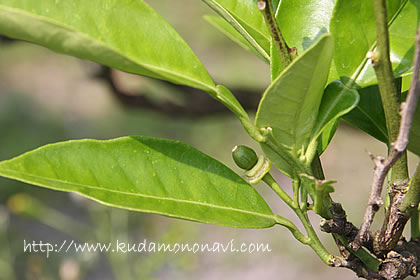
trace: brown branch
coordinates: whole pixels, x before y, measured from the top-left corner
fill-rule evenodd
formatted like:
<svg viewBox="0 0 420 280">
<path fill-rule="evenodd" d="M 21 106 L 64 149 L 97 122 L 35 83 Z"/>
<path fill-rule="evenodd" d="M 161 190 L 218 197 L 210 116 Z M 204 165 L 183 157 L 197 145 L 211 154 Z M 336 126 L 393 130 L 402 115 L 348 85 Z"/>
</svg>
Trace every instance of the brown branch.
<svg viewBox="0 0 420 280">
<path fill-rule="evenodd" d="M 391 144 L 391 150 L 389 156 L 385 159 L 381 157 L 376 157 L 372 156 L 375 166 L 373 180 L 371 186 L 371 191 L 366 211 L 364 217 L 363 222 L 357 237 L 352 244 L 353 249 L 358 250 L 368 239 L 369 233 L 368 233 L 376 213 L 383 204 L 383 201 L 381 195 L 384 182 L 390 169 L 406 150 L 409 140 L 410 131 L 413 118 L 416 108 L 420 93 L 419 85 L 420 57 L 420 27 L 417 32 L 416 41 L 416 50 L 415 54 L 413 79 L 411 85 L 408 96 L 405 102 L 401 104 L 401 113 L 402 117 L 398 137 L 396 142 Z"/>
</svg>

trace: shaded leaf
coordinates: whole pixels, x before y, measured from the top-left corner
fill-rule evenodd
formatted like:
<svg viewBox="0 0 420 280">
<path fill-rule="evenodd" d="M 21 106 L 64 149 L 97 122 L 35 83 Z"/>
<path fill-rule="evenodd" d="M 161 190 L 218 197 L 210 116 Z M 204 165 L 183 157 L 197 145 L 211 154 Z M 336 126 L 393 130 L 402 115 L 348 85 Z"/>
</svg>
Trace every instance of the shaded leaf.
<svg viewBox="0 0 420 280">
<path fill-rule="evenodd" d="M 337 121 L 326 125 L 321 135 L 318 140 L 319 143 L 317 149 L 317 154 L 320 156 L 326 149 L 332 140 L 332 139 L 335 134 L 336 130 L 337 130 L 339 121 Z"/>
<path fill-rule="evenodd" d="M 366 132 L 372 136 L 385 143 L 389 142 L 388 141 L 387 130 L 386 125 L 385 116 L 378 86 L 372 86 L 357 90 L 360 96 L 360 100 L 357 107 L 349 113 L 342 118 L 347 122 L 356 127 Z"/>
<path fill-rule="evenodd" d="M 263 228 L 275 225 L 275 218 L 268 206 L 255 190 L 241 178 L 224 165 L 193 148 L 180 142 L 146 137 L 124 137 L 108 141 L 86 140 L 69 141 L 45 146 L 12 159 L 0 163 L 0 175 L 28 183 L 56 190 L 75 192 L 108 205 L 131 210 L 161 214 L 167 216 L 214 224 L 236 227 Z"/>
<path fill-rule="evenodd" d="M 331 140 L 335 131 L 339 118 L 346 114 L 356 107 L 359 100 L 359 93 L 354 89 L 347 88 L 341 81 L 334 81 L 328 85 L 324 92 L 316 121 L 312 133 L 312 141 L 315 142 L 322 133 L 326 134 L 321 137 L 323 141 L 323 146 L 322 153 Z"/>
<path fill-rule="evenodd" d="M 142 0 L 133 1 L 95 0 L 86 1 L 80 0 L 65 1 L 47 0 L 40 1 L 26 0 L 0 0 L 0 33 L 10 37 L 32 42 L 49 48 L 58 52 L 90 60 L 128 72 L 165 80 L 198 88 L 214 94 L 214 83 L 204 67 L 187 44 L 168 23 Z"/>
</svg>

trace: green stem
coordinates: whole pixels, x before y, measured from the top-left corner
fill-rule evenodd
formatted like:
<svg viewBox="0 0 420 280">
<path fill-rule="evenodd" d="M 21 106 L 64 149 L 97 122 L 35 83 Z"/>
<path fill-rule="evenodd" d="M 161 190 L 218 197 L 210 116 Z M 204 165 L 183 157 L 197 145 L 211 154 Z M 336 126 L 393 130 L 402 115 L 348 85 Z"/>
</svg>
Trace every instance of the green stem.
<svg viewBox="0 0 420 280">
<path fill-rule="evenodd" d="M 302 223 L 307 233 L 309 238 L 309 242 L 308 244 L 317 254 L 325 264 L 330 265 L 331 263 L 332 256 L 327 250 L 319 239 L 309 220 L 302 210 L 298 208 L 294 210 L 297 216 L 298 216 Z"/>
<path fill-rule="evenodd" d="M 310 239 L 302 234 L 296 226 L 295 224 L 294 224 L 289 220 L 285 218 L 278 215 L 276 215 L 275 218 L 277 224 L 284 226 L 290 230 L 290 231 L 297 240 L 306 245 L 309 245 Z"/>
<path fill-rule="evenodd" d="M 262 142 L 266 141 L 266 136 L 262 135 L 261 131 L 251 122 L 247 113 L 231 91 L 223 85 L 218 85 L 213 92 L 210 93 L 215 99 L 221 102 L 237 116 L 241 123 L 244 128 L 247 132 L 254 140 L 258 142 Z"/>
<path fill-rule="evenodd" d="M 289 48 L 286 42 L 283 37 L 281 32 L 277 24 L 275 13 L 273 9 L 273 5 L 272 0 L 259 0 L 259 7 L 263 15 L 267 25 L 270 31 L 271 36 L 273 40 L 273 43 L 279 55 L 283 69 L 290 64 L 295 56 L 293 53 L 296 50 Z"/>
<path fill-rule="evenodd" d="M 279 185 L 275 180 L 270 173 L 267 173 L 263 178 L 262 180 L 269 186 L 270 186 L 277 195 L 293 210 L 298 207 L 291 198 Z"/>
<path fill-rule="evenodd" d="M 320 159 L 318 153 L 316 153 L 311 163 L 311 167 L 314 177 L 320 180 L 324 180 L 325 178 L 325 177 Z"/>
<path fill-rule="evenodd" d="M 385 113 L 387 129 L 390 143 L 395 142 L 398 138 L 400 122 L 400 99 L 392 69 L 390 57 L 389 38 L 386 5 L 386 0 L 373 0 L 376 23 L 377 43 L 377 54 L 374 55 L 373 61 L 374 69 L 376 74 Z M 402 184 L 406 182 L 408 178 L 407 156 L 405 152 L 401 158 L 393 165 L 391 176 L 391 184 Z"/>
<path fill-rule="evenodd" d="M 359 258 L 370 270 L 374 272 L 378 272 L 380 261 L 375 258 L 370 254 L 363 248 L 362 248 L 357 251 L 352 250 L 348 245 L 348 241 L 347 238 L 337 234 L 333 234 L 334 238 L 335 238 L 352 254 Z"/>
<path fill-rule="evenodd" d="M 296 233 L 297 229 L 294 224 L 292 228 L 287 222 L 288 220 L 279 216 L 281 219 L 278 223 L 287 227 L 298 240 L 303 243 L 311 247 L 321 259 L 325 264 L 330 265 L 332 257 L 324 246 L 319 239 L 309 220 L 305 214 L 299 206 L 299 202 L 293 201 L 289 195 L 283 190 L 269 173 L 264 176 L 262 180 L 274 190 L 279 196 L 296 214 L 301 221 L 306 231 L 308 236 L 303 239 L 300 232 L 298 234 Z M 299 181 L 294 181 L 294 189 L 296 189 L 296 184 L 299 184 Z"/>
<path fill-rule="evenodd" d="M 272 149 L 277 155 L 281 157 L 284 161 L 289 162 L 294 165 L 296 171 L 295 174 L 291 174 L 293 179 L 297 179 L 299 175 L 299 174 L 304 173 L 311 174 L 311 170 L 305 167 L 303 163 L 282 147 L 271 133 L 268 133 L 268 134 L 264 142 L 264 143 Z"/>
</svg>

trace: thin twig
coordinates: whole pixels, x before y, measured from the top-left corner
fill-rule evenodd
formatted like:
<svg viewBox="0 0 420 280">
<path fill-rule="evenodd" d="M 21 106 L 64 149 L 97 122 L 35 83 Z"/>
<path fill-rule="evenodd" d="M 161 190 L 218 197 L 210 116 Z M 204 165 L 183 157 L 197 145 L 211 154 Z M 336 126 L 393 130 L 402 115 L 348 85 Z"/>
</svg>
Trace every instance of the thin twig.
<svg viewBox="0 0 420 280">
<path fill-rule="evenodd" d="M 279 55 L 283 68 L 284 68 L 291 63 L 294 57 L 296 57 L 296 48 L 289 48 L 277 24 L 275 13 L 273 9 L 273 5 L 272 0 L 258 0 L 258 7 L 261 11 L 263 15 L 270 32 L 271 36 L 273 40 L 273 43 Z"/>
<path fill-rule="evenodd" d="M 352 245 L 353 249 L 357 249 L 367 241 L 369 229 L 373 221 L 374 216 L 379 209 L 384 204 L 381 195 L 384 182 L 390 169 L 394 164 L 403 154 L 406 150 L 409 140 L 410 130 L 420 93 L 419 81 L 420 63 L 420 27 L 417 32 L 416 41 L 416 49 L 414 63 L 414 69 L 413 78 L 407 99 L 401 106 L 401 122 L 398 137 L 396 142 L 391 144 L 391 150 L 387 159 L 371 156 L 375 163 L 375 167 L 368 206 L 365 213 L 362 225 L 358 234 Z"/>
</svg>

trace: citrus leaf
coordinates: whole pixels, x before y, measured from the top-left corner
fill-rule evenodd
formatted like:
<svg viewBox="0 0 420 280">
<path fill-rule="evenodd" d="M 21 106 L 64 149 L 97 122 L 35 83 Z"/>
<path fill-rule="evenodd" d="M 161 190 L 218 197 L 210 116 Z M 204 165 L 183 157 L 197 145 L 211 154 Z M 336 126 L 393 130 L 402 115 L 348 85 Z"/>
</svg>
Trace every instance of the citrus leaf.
<svg viewBox="0 0 420 280">
<path fill-rule="evenodd" d="M 372 1 L 356 0 L 351 1 L 343 0 L 337 0 L 337 1 L 331 21 L 331 31 L 333 35 L 335 43 L 334 64 L 336 68 L 337 74 L 336 78 L 346 77 L 350 78 L 362 87 L 373 85 L 377 83 L 375 74 L 373 68 L 368 62 L 367 55 L 368 51 L 374 51 L 376 46 L 376 37 L 375 20 Z M 405 73 L 408 74 L 412 72 L 411 68 L 413 59 L 415 35 L 418 25 L 418 12 L 420 9 L 420 2 L 407 0 L 387 0 L 387 7 L 389 27 L 390 45 L 391 51 L 390 55 L 393 66 L 395 76 L 398 77 Z"/>
<path fill-rule="evenodd" d="M 257 9 L 257 4 L 255 0 L 202 0 L 236 29 L 255 49 L 268 63 L 270 60 L 270 35 L 261 12 Z"/>
<path fill-rule="evenodd" d="M 159 214 L 206 223 L 245 228 L 263 228 L 275 225 L 275 217 L 265 202 L 253 188 L 240 177 L 221 163 L 185 144 L 175 141 L 145 137 L 124 137 L 108 141 L 86 140 L 69 141 L 45 146 L 12 159 L 0 162 L 0 175 L 6 177 L 51 189 L 78 193 L 107 205 L 132 210 Z"/>
<path fill-rule="evenodd" d="M 354 89 L 347 88 L 341 81 L 334 81 L 328 85 L 324 92 L 316 121 L 312 133 L 312 140 L 314 144 L 320 135 L 325 132 L 325 135 L 320 138 L 324 139 L 322 152 L 324 150 L 331 140 L 335 132 L 335 128 L 339 119 L 356 107 L 359 101 L 359 93 Z"/>
<path fill-rule="evenodd" d="M 260 128 L 271 128 L 273 136 L 280 146 L 284 147 L 294 158 L 298 158 L 304 153 L 312 134 L 321 101 L 325 83 L 326 83 L 332 57 L 333 43 L 331 36 L 327 35 L 323 35 L 318 42 L 291 63 L 276 79 L 265 92 L 259 106 L 256 117 L 256 126 Z M 292 163 L 286 160 L 280 160 L 273 150 L 262 143 L 263 150 L 274 164 L 287 175 L 293 174 L 294 166 L 291 166 Z"/>
<path fill-rule="evenodd" d="M 292 0 L 282 0 L 280 4 L 278 12 L 276 16 L 277 22 L 289 47 L 296 47 L 298 51 L 298 55 L 302 53 L 318 40 L 321 35 L 329 32 L 329 26 L 334 6 L 336 0 L 302 0 L 298 1 Z"/>
<path fill-rule="evenodd" d="M 67 1 L 47 0 L 40 1 L 28 0 L 0 0 L 0 34 L 38 44 L 58 52 L 90 60 L 128 72 L 165 80 L 201 89 L 213 94 L 215 90 L 214 83 L 204 67 L 187 44 L 169 24 L 142 0 L 133 1 L 129 0 L 92 0 L 88 1 L 78 0 Z"/>
</svg>

